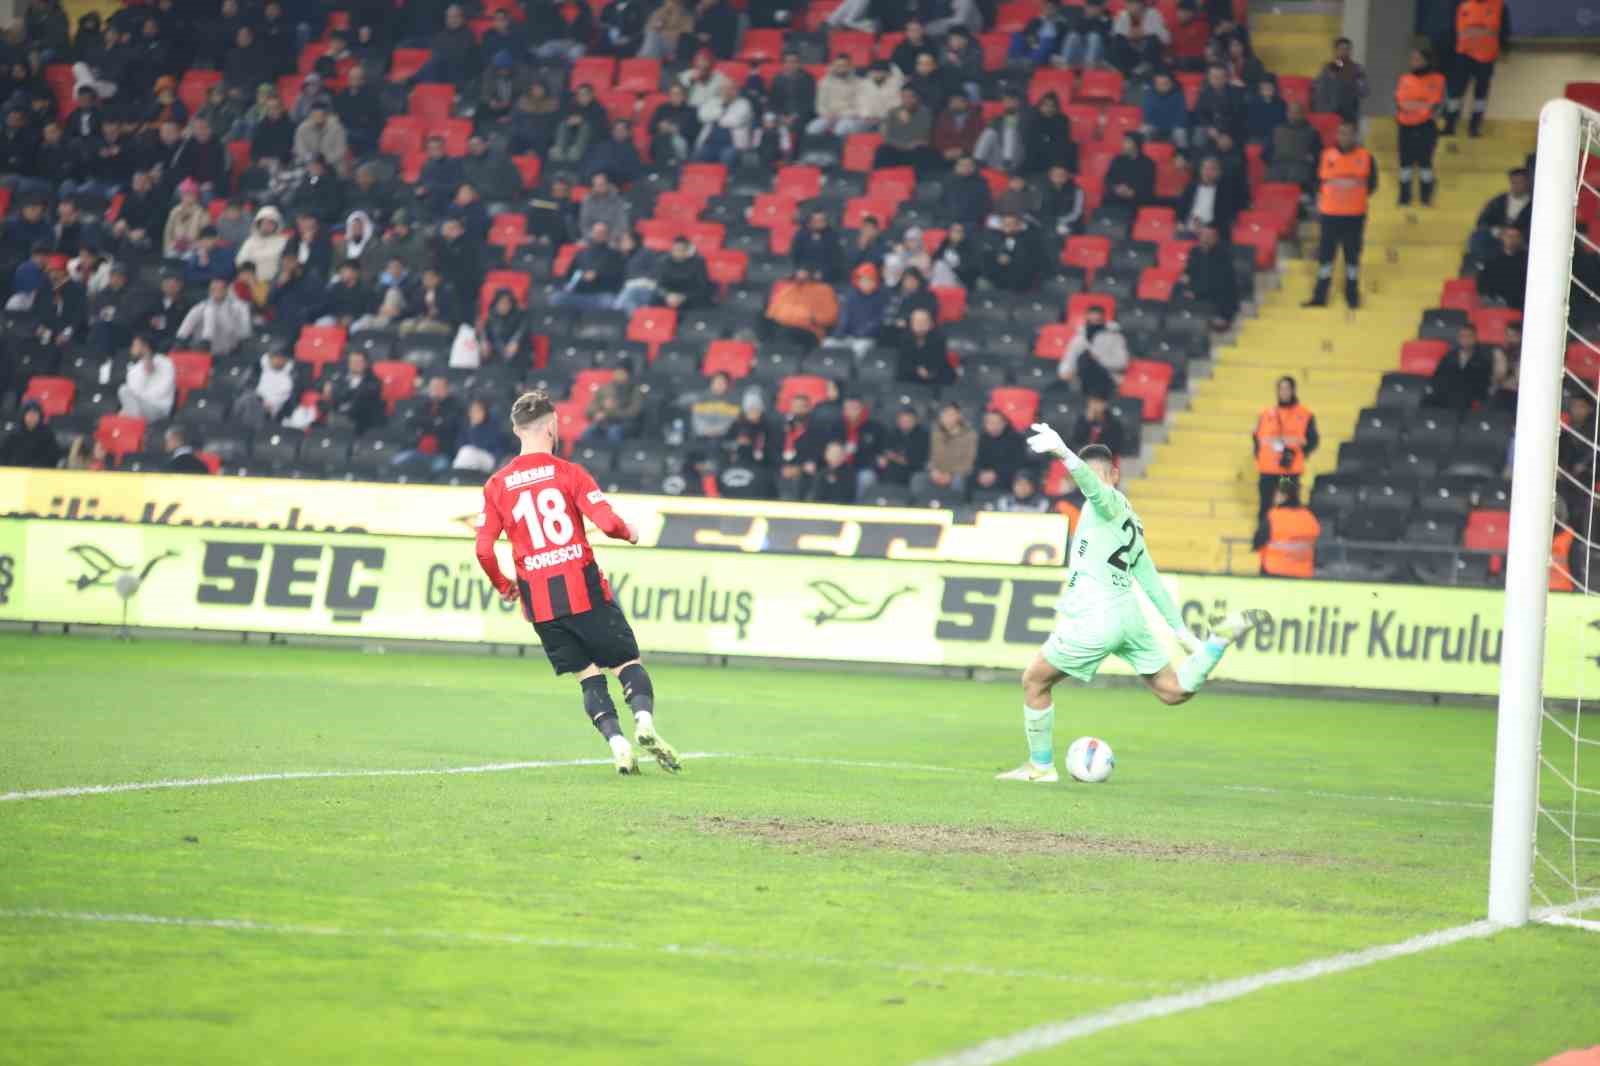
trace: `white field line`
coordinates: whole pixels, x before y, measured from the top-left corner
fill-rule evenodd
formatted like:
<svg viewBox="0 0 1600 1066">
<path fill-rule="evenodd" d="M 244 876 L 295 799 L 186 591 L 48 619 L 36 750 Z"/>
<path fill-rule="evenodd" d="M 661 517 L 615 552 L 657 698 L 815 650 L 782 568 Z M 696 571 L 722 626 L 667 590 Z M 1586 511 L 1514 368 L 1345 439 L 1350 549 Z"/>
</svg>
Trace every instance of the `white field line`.
<svg viewBox="0 0 1600 1066">
<path fill-rule="evenodd" d="M 1589 931 L 1600 932 L 1600 920 L 1583 919 L 1559 915 L 1554 915 L 1541 920 L 1547 924 L 1559 926 L 1579 928 Z"/>
<path fill-rule="evenodd" d="M 1079 973 L 1058 973 L 961 965 L 944 965 L 743 949 L 719 945 L 649 944 L 624 940 L 589 940 L 543 937 L 512 933 L 382 928 L 366 930 L 314 924 L 265 922 L 249 919 L 196 917 L 30 908 L 0 908 L 0 920 L 126 925 L 266 934 L 297 938 L 341 938 L 434 943 L 449 946 L 491 945 L 557 951 L 644 953 L 735 962 L 887 971 L 928 977 L 947 976 L 973 976 L 985 978 L 1039 980 L 1148 989 L 1171 987 L 1171 982 L 1131 980 Z"/>
<path fill-rule="evenodd" d="M 1301 963 L 1297 965 L 1206 985 L 1178 993 L 1125 1004 L 1066 1020 L 1042 1024 L 989 1040 L 959 1051 L 920 1062 L 916 1066 L 993 1066 L 1122 1026 L 1162 1018 L 1235 1000 L 1265 989 L 1309 981 L 1467 941 L 1486 938 L 1507 928 L 1497 923 L 1483 920 L 1413 937 L 1403 941 Z M 1600 895 L 1536 913 L 1536 920 L 1571 925 L 1579 922 L 1564 915 L 1600 906 Z M 1600 923 L 1583 923 L 1600 929 Z"/>
</svg>

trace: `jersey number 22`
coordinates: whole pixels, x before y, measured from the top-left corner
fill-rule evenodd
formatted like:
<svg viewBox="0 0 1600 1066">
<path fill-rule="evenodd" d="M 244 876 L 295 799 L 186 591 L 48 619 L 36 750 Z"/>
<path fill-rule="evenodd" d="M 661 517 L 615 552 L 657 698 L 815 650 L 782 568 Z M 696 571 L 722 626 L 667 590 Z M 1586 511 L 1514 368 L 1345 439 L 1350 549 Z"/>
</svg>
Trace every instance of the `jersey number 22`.
<svg viewBox="0 0 1600 1066">
<path fill-rule="evenodd" d="M 1125 572 L 1139 561 L 1139 552 L 1135 551 L 1132 559 L 1128 559 L 1128 553 L 1133 550 L 1137 537 L 1142 531 L 1138 527 L 1133 518 L 1129 516 L 1120 527 L 1127 535 L 1126 543 L 1117 548 L 1108 558 L 1108 563 L 1117 570 Z"/>
</svg>

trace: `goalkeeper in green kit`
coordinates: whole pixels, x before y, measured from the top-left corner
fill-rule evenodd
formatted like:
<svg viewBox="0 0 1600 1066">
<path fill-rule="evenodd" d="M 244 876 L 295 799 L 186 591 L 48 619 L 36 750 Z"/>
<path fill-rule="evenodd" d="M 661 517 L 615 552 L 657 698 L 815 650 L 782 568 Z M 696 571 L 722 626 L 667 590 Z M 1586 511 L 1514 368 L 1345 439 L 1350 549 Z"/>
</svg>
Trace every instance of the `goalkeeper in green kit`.
<svg viewBox="0 0 1600 1066">
<path fill-rule="evenodd" d="M 1202 642 L 1185 626 L 1145 547 L 1142 523 L 1118 487 L 1119 473 L 1109 449 L 1094 443 L 1075 455 L 1048 424 L 1034 424 L 1028 445 L 1035 454 L 1062 459 L 1086 500 L 1069 548 L 1069 576 L 1057 606 L 1057 627 L 1023 673 L 1025 731 L 1030 759 L 1016 770 L 998 775 L 1000 779 L 1045 783 L 1059 780 L 1053 761 L 1054 686 L 1066 676 L 1089 683 L 1106 657 L 1115 655 L 1130 663 L 1161 702 L 1171 705 L 1187 702 L 1202 687 L 1229 645 L 1256 626 L 1262 612 L 1233 613 Z M 1137 582 L 1189 655 L 1175 669 L 1150 629 L 1134 591 Z"/>
</svg>

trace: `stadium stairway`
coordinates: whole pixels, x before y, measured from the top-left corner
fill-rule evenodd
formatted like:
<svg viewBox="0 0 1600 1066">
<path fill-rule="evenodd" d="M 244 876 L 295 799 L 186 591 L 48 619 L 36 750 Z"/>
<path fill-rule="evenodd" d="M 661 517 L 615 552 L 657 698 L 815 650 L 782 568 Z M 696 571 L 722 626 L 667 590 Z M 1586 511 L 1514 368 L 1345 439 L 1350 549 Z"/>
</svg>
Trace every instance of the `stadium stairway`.
<svg viewBox="0 0 1600 1066">
<path fill-rule="evenodd" d="M 1248 439 L 1259 411 L 1273 401 L 1276 378 L 1286 374 L 1296 377 L 1302 400 L 1314 410 L 1323 443 L 1309 464 L 1307 481 L 1335 467 L 1340 443 L 1352 436 L 1359 411 L 1374 402 L 1382 374 L 1397 367 L 1401 345 L 1416 335 L 1420 312 L 1435 305 L 1441 282 L 1458 274 L 1465 240 L 1483 203 L 1505 187 L 1504 170 L 1521 160 L 1533 142 L 1533 123 L 1489 122 L 1483 139 L 1443 139 L 1437 158 L 1441 189 L 1432 209 L 1400 208 L 1396 202 L 1395 127 L 1388 118 L 1371 121 L 1366 142 L 1379 159 L 1381 184 L 1369 220 L 1362 278 L 1363 308 L 1353 315 L 1344 308 L 1338 284 L 1329 309 L 1302 309 L 1314 282 L 1317 228 L 1313 220 L 1301 225 L 1298 247 L 1283 248 L 1277 288 L 1257 287 L 1257 317 L 1242 319 L 1234 336 L 1214 350 L 1212 377 L 1191 379 L 1189 405 L 1169 418 L 1167 439 L 1147 453 L 1149 463 L 1128 491 L 1149 523 L 1147 538 L 1162 567 L 1178 571 L 1255 573 L 1259 565 L 1247 542 L 1255 527 L 1257 477 Z M 1339 27 L 1335 15 L 1268 11 L 1252 15 L 1259 52 L 1271 70 L 1312 73 L 1319 68 Z"/>
</svg>

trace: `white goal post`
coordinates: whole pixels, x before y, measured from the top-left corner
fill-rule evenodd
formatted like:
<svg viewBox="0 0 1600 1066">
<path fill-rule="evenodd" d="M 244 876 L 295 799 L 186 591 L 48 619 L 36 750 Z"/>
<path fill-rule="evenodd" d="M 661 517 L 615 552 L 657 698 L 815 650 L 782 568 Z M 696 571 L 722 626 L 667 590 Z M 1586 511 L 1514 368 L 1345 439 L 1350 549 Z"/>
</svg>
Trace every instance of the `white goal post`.
<svg viewBox="0 0 1600 1066">
<path fill-rule="evenodd" d="M 1488 915 L 1493 922 L 1519 926 L 1530 919 L 1538 863 L 1547 864 L 1571 890 L 1565 903 L 1574 900 L 1585 886 L 1578 868 L 1578 795 L 1596 790 L 1583 788 L 1577 778 L 1577 753 L 1588 739 L 1581 736 L 1581 702 L 1569 730 L 1563 721 L 1557 723 L 1572 746 L 1572 780 L 1547 760 L 1545 770 L 1559 777 L 1572 792 L 1572 823 L 1555 822 L 1560 853 L 1551 860 L 1535 850 L 1539 834 L 1550 823 L 1541 817 L 1541 731 L 1548 724 L 1542 696 L 1548 594 L 1566 354 L 1569 338 L 1593 345 L 1570 329 L 1569 306 L 1579 195 L 1587 157 L 1600 145 L 1600 115 L 1565 99 L 1544 106 L 1539 121 L 1518 405 L 1516 415 L 1508 554 L 1506 558 L 1503 640 L 1497 726 Z M 1588 521 L 1572 517 L 1570 524 L 1586 537 Z M 1564 873 L 1569 844 L 1572 857 L 1572 877 Z M 1595 382 L 1579 383 L 1592 394 Z M 1580 427 L 1592 439 L 1593 427 Z"/>
</svg>

